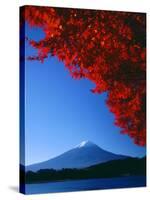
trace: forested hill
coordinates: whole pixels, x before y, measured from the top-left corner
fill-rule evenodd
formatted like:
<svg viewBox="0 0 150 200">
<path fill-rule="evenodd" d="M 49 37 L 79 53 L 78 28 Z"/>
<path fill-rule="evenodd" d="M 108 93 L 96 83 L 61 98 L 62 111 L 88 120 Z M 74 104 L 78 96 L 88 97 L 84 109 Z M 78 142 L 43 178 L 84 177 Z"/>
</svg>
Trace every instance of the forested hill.
<svg viewBox="0 0 150 200">
<path fill-rule="evenodd" d="M 25 183 L 37 183 L 54 181 L 69 180 L 85 179 L 94 178 L 110 178 L 114 177 L 133 176 L 145 176 L 146 174 L 146 157 L 142 157 L 144 158 L 128 158 L 124 160 L 115 160 L 100 164 L 94 165 L 90 167 L 81 169 L 61 169 L 63 170 L 46 169 L 40 170 L 36 172 L 28 171 L 25 175 Z M 23 171 L 20 173 L 24 173 Z"/>
</svg>

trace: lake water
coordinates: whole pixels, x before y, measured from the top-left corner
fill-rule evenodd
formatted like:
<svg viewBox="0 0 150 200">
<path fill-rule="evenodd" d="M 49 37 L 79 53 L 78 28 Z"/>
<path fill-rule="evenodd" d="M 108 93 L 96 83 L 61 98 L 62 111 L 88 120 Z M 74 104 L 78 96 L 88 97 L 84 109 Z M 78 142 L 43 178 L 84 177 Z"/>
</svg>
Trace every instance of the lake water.
<svg viewBox="0 0 150 200">
<path fill-rule="evenodd" d="M 48 193 L 65 192 L 78 191 L 91 190 L 104 189 L 123 188 L 138 187 L 142 187 L 146 186 L 146 177 L 144 176 L 131 176 L 127 177 L 112 178 L 96 179 L 87 179 L 81 180 L 65 181 L 53 182 L 37 184 L 26 184 L 25 188 L 26 192 L 26 194 L 31 194 Z"/>
</svg>

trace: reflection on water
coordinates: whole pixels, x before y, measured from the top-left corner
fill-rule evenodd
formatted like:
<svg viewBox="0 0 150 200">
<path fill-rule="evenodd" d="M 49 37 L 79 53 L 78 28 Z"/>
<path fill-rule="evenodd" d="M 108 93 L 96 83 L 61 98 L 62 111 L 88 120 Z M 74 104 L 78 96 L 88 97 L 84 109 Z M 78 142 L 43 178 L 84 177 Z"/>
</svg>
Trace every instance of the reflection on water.
<svg viewBox="0 0 150 200">
<path fill-rule="evenodd" d="M 68 181 L 51 182 L 47 183 L 35 184 L 26 184 L 25 189 L 26 187 L 26 194 L 31 194 L 48 193 L 76 191 L 90 190 L 103 189 L 122 188 L 137 187 L 141 187 L 146 186 L 146 177 L 144 176 L 130 176 L 128 177 L 111 178 L 99 179 L 92 179 Z"/>
</svg>

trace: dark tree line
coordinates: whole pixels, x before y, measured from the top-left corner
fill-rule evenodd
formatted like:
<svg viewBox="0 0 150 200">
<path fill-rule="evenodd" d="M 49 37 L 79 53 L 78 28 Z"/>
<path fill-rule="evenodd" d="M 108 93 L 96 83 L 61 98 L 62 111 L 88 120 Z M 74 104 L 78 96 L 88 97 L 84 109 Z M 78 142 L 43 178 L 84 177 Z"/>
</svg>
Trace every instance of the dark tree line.
<svg viewBox="0 0 150 200">
<path fill-rule="evenodd" d="M 28 171 L 25 175 L 25 183 L 38 183 L 54 181 L 69 180 L 85 179 L 96 178 L 104 178 L 121 177 L 125 176 L 142 175 L 146 175 L 146 157 L 145 157 L 141 159 L 135 158 L 128 158 L 124 160 L 119 160 L 109 161 L 109 162 L 96 165 L 87 168 L 79 169 L 64 169 L 60 170 L 48 169 L 42 169 L 36 172 Z"/>
</svg>

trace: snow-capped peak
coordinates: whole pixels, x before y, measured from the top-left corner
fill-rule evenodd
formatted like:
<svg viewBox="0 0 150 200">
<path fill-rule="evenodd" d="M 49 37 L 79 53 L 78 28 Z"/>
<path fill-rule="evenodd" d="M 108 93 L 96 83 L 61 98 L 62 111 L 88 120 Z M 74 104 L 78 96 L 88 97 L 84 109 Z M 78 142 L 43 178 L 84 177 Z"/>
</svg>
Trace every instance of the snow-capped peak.
<svg viewBox="0 0 150 200">
<path fill-rule="evenodd" d="M 75 147 L 80 148 L 87 146 L 93 146 L 95 144 L 91 142 L 87 140 L 88 141 L 83 141 L 78 145 Z"/>
</svg>

